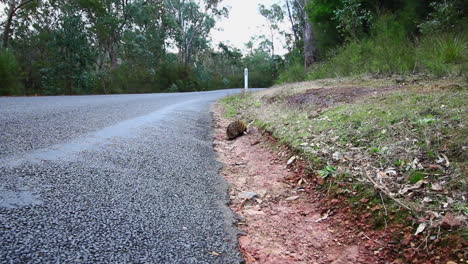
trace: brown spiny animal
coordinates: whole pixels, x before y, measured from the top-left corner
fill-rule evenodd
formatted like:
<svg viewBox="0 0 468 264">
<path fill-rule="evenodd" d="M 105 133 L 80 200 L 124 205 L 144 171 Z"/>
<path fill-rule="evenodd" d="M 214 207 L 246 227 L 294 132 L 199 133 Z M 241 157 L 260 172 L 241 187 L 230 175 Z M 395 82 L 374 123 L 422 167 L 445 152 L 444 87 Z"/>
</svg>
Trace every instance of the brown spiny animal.
<svg viewBox="0 0 468 264">
<path fill-rule="evenodd" d="M 226 131 L 228 139 L 230 139 L 230 140 L 242 135 L 243 133 L 247 131 L 247 125 L 241 120 L 238 120 L 231 122 L 228 126 Z"/>
</svg>

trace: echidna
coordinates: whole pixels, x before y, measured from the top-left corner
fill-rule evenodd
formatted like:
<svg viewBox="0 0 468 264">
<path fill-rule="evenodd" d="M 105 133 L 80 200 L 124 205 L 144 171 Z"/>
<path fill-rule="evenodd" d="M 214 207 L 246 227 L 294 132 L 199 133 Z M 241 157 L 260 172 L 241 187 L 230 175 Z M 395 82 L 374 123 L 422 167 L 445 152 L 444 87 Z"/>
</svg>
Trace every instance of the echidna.
<svg viewBox="0 0 468 264">
<path fill-rule="evenodd" d="M 241 120 L 237 120 L 232 122 L 228 125 L 228 126 L 226 131 L 228 139 L 233 139 L 241 135 L 245 132 L 247 131 L 247 125 Z"/>
</svg>

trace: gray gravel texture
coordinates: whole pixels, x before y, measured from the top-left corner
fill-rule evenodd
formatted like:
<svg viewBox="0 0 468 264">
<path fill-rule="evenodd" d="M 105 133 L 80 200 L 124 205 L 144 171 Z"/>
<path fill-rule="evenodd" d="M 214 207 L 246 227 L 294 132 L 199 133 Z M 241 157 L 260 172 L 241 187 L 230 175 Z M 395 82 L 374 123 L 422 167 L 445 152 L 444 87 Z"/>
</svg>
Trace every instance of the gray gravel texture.
<svg viewBox="0 0 468 264">
<path fill-rule="evenodd" d="M 226 205 L 227 199 L 226 183 L 218 173 L 220 166 L 215 159 L 211 135 L 212 126 L 209 105 L 215 100 L 228 94 L 235 94 L 237 90 L 175 94 L 122 95 L 21 98 L 0 98 L 0 263 L 238 263 L 243 262 L 237 248 L 237 231 L 233 226 L 233 215 Z"/>
</svg>

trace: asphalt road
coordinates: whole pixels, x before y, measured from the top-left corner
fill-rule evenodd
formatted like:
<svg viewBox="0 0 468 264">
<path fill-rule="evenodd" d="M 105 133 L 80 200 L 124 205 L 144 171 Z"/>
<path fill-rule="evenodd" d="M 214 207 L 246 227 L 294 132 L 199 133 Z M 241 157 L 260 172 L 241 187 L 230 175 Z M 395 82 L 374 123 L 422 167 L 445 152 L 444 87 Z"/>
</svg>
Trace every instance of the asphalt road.
<svg viewBox="0 0 468 264">
<path fill-rule="evenodd" d="M 93 96 L 0 98 L 0 263 L 239 263 L 241 258 L 236 246 L 236 229 L 232 226 L 233 216 L 227 207 L 227 185 L 218 173 L 220 166 L 216 161 L 211 139 L 212 126 L 209 105 L 217 99 L 228 94 L 235 94 L 236 90 L 176 94 L 114 95 Z"/>
</svg>

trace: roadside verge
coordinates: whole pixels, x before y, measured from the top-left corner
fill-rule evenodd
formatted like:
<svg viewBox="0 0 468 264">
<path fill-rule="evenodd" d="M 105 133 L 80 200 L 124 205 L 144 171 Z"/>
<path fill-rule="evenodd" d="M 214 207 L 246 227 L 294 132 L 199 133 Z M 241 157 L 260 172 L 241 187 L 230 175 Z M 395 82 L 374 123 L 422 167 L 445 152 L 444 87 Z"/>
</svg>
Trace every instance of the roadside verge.
<svg viewBox="0 0 468 264">
<path fill-rule="evenodd" d="M 222 110 L 219 104 L 215 104 L 212 109 L 215 121 L 215 138 L 214 145 L 220 162 L 224 164 L 222 174 L 229 183 L 230 207 L 237 216 L 237 224 L 242 233 L 239 239 L 239 247 L 247 263 L 336 263 L 386 263 L 380 261 L 380 251 L 384 250 L 377 239 L 372 239 L 362 232 L 358 232 L 347 217 L 346 210 L 334 210 L 339 201 L 335 200 L 323 204 L 325 196 L 315 191 L 306 178 L 304 161 L 299 160 L 289 161 L 292 152 L 286 147 L 278 144 L 272 137 L 256 128 L 250 128 L 249 133 L 235 140 L 227 140 L 225 129 L 230 121 L 222 116 Z"/>
<path fill-rule="evenodd" d="M 319 81 L 286 85 L 251 94 L 232 96 L 221 100 L 222 112 L 219 105 L 214 108 L 217 125 L 215 146 L 225 166 L 224 173 L 238 194 L 230 192 L 234 211 L 240 211 L 242 217 L 263 220 L 273 218 L 284 245 L 295 247 L 293 251 L 277 247 L 273 250 L 256 250 L 283 257 L 292 252 L 291 263 L 341 263 L 340 257 L 327 251 L 329 239 L 319 240 L 308 228 L 320 231 L 320 227 L 310 222 L 335 225 L 342 228 L 331 234 L 345 234 L 350 240 L 342 241 L 332 236 L 330 241 L 336 240 L 343 245 L 358 245 L 358 255 L 350 263 L 452 263 L 465 263 L 466 257 L 467 180 L 466 176 L 467 116 L 466 102 L 468 98 L 466 82 L 452 79 L 430 80 L 416 76 L 414 77 L 379 79 L 368 78 Z M 231 142 L 223 140 L 227 120 L 223 117 L 232 118 L 239 117 L 262 129 L 252 129 L 250 134 Z M 266 224 L 256 225 L 249 221 L 247 225 L 253 231 L 276 237 L 276 233 L 269 230 L 260 231 Z M 304 236 L 311 235 L 309 243 L 291 235 L 288 225 Z M 267 239 L 261 238 L 254 240 L 240 238 L 241 250 L 245 241 L 255 245 Z M 282 215 L 281 206 L 288 208 L 296 206 L 297 211 Z M 325 249 L 320 247 L 300 248 L 324 240 Z M 329 259 L 319 258 L 310 254 L 319 252 L 328 255 Z M 264 195 L 264 185 L 273 190 L 271 196 Z M 257 195 L 240 206 L 236 204 L 246 200 L 241 197 Z M 297 216 L 301 225 L 286 216 Z M 285 169 L 275 177 L 275 169 Z M 264 263 L 253 256 L 253 263 Z M 269 150 L 269 156 L 258 149 Z M 339 248 L 339 252 L 346 252 L 346 248 Z M 312 218 L 304 220 L 300 215 Z M 272 215 L 264 214 L 271 209 Z M 264 156 L 268 159 L 257 159 Z"/>
</svg>

